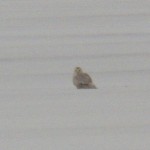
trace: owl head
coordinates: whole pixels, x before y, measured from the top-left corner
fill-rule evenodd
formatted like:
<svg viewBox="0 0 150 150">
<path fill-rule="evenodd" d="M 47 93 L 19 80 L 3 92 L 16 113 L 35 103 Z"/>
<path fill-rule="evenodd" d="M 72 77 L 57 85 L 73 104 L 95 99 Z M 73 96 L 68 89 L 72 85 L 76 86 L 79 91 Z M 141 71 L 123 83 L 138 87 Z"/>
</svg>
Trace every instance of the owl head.
<svg viewBox="0 0 150 150">
<path fill-rule="evenodd" d="M 78 73 L 82 73 L 82 69 L 80 67 L 76 67 L 75 69 L 75 73 L 80 74 Z"/>
</svg>

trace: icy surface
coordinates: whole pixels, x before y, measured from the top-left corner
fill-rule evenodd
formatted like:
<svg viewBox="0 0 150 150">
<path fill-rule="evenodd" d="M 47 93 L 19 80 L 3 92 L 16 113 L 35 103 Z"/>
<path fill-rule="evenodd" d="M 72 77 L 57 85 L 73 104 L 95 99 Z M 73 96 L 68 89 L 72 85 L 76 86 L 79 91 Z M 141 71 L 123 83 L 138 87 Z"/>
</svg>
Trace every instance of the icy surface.
<svg viewBox="0 0 150 150">
<path fill-rule="evenodd" d="M 52 0 L 0 0 L 0 150 L 150 150 L 150 1 L 146 0 Z M 72 83 L 72 75 L 75 66 L 80 66 L 92 76 L 94 82 L 98 88 L 97 90 L 77 90 Z"/>
</svg>

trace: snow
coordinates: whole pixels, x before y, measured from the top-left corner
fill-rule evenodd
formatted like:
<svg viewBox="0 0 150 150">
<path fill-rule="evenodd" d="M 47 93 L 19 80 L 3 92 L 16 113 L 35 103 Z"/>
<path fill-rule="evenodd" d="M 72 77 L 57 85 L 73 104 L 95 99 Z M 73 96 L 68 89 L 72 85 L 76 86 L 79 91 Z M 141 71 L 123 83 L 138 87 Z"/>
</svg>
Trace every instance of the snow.
<svg viewBox="0 0 150 150">
<path fill-rule="evenodd" d="M 150 149 L 150 67 L 150 9 L 150 2 L 146 0 L 119 0 L 96 1 L 86 0 L 57 0 L 53 1 L 49 0 L 29 0 L 24 1 L 16 0 L 12 1 L 8 0 L 1 0 L 0 3 L 0 102 L 0 149 L 5 150 L 98 150 L 146 150 Z M 80 66 L 91 75 L 98 89 L 94 90 L 77 90 L 72 83 L 72 79 L 73 71 L 75 66 Z"/>
</svg>

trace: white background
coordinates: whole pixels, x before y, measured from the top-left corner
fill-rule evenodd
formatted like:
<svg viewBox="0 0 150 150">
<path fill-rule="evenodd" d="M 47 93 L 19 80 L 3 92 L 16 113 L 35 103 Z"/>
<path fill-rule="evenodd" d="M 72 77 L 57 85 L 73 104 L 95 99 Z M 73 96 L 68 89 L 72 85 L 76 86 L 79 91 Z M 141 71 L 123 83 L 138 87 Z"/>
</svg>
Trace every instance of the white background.
<svg viewBox="0 0 150 150">
<path fill-rule="evenodd" d="M 0 0 L 0 149 L 3 150 L 146 150 L 150 149 L 150 1 L 146 0 L 43 0 Z M 98 88 L 97 90 L 78 90 L 73 86 L 72 81 L 73 70 L 75 66 L 80 66 L 92 76 L 94 82 Z"/>
</svg>

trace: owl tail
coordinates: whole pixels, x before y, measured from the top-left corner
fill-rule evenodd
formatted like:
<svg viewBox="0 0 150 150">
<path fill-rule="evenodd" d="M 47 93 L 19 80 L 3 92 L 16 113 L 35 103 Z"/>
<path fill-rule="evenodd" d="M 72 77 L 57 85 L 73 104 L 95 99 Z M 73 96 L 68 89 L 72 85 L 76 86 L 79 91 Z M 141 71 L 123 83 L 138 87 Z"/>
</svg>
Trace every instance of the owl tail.
<svg viewBox="0 0 150 150">
<path fill-rule="evenodd" d="M 92 89 L 97 89 L 97 88 L 92 82 L 90 85 L 91 90 Z"/>
</svg>

